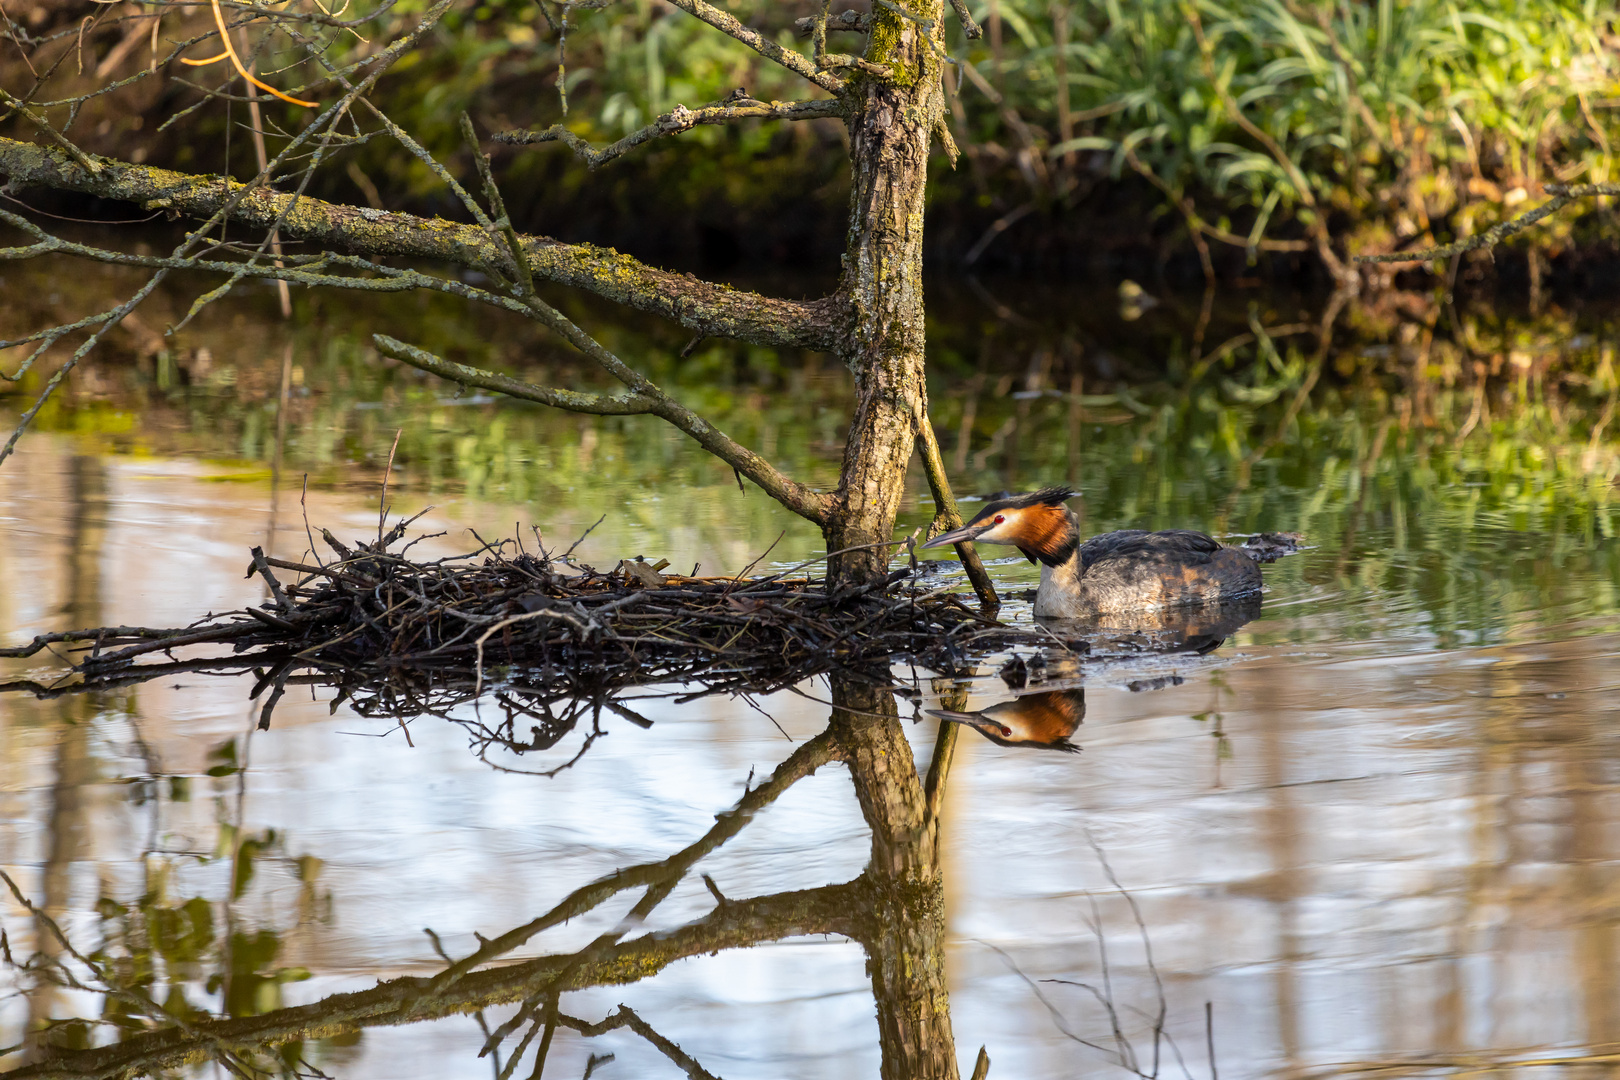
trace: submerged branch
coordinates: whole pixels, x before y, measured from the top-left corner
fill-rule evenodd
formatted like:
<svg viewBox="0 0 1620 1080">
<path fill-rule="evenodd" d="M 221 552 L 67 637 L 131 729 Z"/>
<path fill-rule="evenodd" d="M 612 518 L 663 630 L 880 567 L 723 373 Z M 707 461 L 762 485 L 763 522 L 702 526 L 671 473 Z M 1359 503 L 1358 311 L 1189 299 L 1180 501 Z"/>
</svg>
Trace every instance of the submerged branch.
<svg viewBox="0 0 1620 1080">
<path fill-rule="evenodd" d="M 657 138 L 687 131 L 699 125 L 729 123 L 748 119 L 805 120 L 839 117 L 846 115 L 847 107 L 839 100 L 765 103 L 745 97 L 692 109 L 679 105 L 650 124 L 615 142 L 599 149 L 560 123 L 540 132 L 505 132 L 494 135 L 495 141 L 515 145 L 525 145 L 557 141 L 563 142 L 593 169 Z"/>
<path fill-rule="evenodd" d="M 373 256 L 438 260 L 499 275 L 508 261 L 502 245 L 480 226 L 352 206 L 260 188 L 244 192 L 243 184 L 217 175 L 188 174 L 101 158 L 99 174 L 80 165 L 65 154 L 31 143 L 0 137 L 0 171 L 14 188 L 32 185 L 85 193 L 206 220 L 227 209 L 230 219 L 263 229 L 279 226 L 282 235 Z M 584 289 L 632 308 L 666 317 L 707 336 L 736 339 L 767 346 L 830 350 L 836 345 L 836 299 L 800 302 L 770 298 L 651 267 L 611 249 L 563 243 L 543 237 L 521 237 L 524 252 L 535 278 Z"/>
<path fill-rule="evenodd" d="M 1516 218 L 1499 223 L 1485 232 L 1450 244 L 1414 252 L 1353 256 L 1356 263 L 1394 263 L 1419 262 L 1449 258 L 1469 251 L 1493 247 L 1508 237 L 1526 229 L 1577 200 L 1590 197 L 1620 195 L 1620 183 L 1592 183 L 1579 185 L 1547 184 L 1543 188 L 1553 195 L 1552 199 Z"/>
</svg>

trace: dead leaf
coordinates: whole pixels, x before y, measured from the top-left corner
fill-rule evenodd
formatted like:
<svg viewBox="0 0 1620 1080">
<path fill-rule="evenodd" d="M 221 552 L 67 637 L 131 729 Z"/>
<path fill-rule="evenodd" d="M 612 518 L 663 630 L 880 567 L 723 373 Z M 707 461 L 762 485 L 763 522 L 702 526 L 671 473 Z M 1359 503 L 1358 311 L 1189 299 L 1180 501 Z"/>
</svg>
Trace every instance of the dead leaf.
<svg viewBox="0 0 1620 1080">
<path fill-rule="evenodd" d="M 669 565 L 667 561 L 662 561 L 655 566 L 647 563 L 640 556 L 633 560 L 621 560 L 619 568 L 627 577 L 645 587 L 657 587 L 665 584 L 666 576 L 658 572 L 661 567 Z"/>
</svg>

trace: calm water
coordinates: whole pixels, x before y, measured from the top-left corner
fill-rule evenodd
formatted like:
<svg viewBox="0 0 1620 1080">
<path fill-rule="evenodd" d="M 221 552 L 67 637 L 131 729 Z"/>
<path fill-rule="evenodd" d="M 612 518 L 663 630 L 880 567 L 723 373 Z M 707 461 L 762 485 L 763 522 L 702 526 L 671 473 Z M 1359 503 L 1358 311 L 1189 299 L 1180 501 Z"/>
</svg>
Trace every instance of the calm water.
<svg viewBox="0 0 1620 1080">
<path fill-rule="evenodd" d="M 1153 656 L 1084 670 L 1080 754 L 1010 750 L 962 733 L 938 822 L 949 1021 L 964 1076 L 983 1044 L 995 1078 L 1120 1074 L 1122 1052 L 1148 1074 L 1162 1008 L 1161 1074 L 1234 1077 L 1511 1071 L 1516 1075 L 1613 1076 L 1620 1060 L 1620 604 L 1614 438 L 1579 395 L 1553 393 L 1552 364 L 1583 373 L 1588 394 L 1611 394 L 1617 322 L 1604 312 L 1557 312 L 1536 322 L 1480 314 L 1483 335 L 1532 357 L 1526 378 L 1477 397 L 1468 382 L 1402 374 L 1399 326 L 1339 344 L 1309 401 L 1289 412 L 1311 348 L 1201 372 L 1190 390 L 1175 388 L 1196 301 L 1123 323 L 1113 312 L 1079 315 L 1096 284 L 1063 295 L 1014 284 L 988 296 L 942 284 L 933 416 L 962 494 L 1070 480 L 1083 491 L 1087 528 L 1181 525 L 1220 531 L 1300 530 L 1314 546 L 1269 568 L 1263 612 L 1209 656 Z M 82 952 L 141 983 L 172 1011 L 258 1015 L 442 968 L 429 928 L 452 957 L 537 916 L 582 884 L 677 853 L 830 724 L 824 679 L 767 698 L 638 701 L 650 729 L 607 716 L 603 736 L 567 771 L 583 732 L 542 753 L 478 761 L 463 728 L 428 715 L 402 726 L 357 716 L 320 686 L 291 691 L 263 733 L 247 679 L 192 675 L 91 696 L 0 695 L 0 865 Z M 820 537 L 648 419 L 600 422 L 465 397 L 367 357 L 363 334 L 393 326 L 401 311 L 309 309 L 296 324 L 207 322 L 171 352 L 91 369 L 0 473 L 0 644 L 72 625 L 176 625 L 264 598 L 243 572 L 253 544 L 294 559 L 307 547 L 304 515 L 346 537 L 376 530 L 377 487 L 395 430 L 403 430 L 389 501 L 439 537 L 418 548 L 446 555 L 531 525 L 569 542 L 605 514 L 579 551 L 598 566 L 635 554 L 735 573 L 782 535 L 769 564 L 811 557 Z M 563 994 L 561 1011 L 593 1022 L 626 1005 L 715 1077 L 847 1077 L 879 1074 L 884 1046 L 864 946 L 837 934 L 803 934 L 749 948 L 698 949 L 645 980 Z M 854 757 L 799 779 L 680 880 L 646 925 L 673 940 L 718 909 L 703 874 L 733 902 L 850 881 L 873 861 L 873 827 L 851 782 L 870 784 Z M 626 328 L 615 345 L 800 477 L 832 482 L 847 384 L 828 361 L 714 348 L 680 368 L 662 330 Z M 297 1043 L 297 1055 L 334 1077 L 497 1077 L 482 1035 L 515 1013 L 505 1004 L 484 1012 Z M 0 909 L 13 961 L 0 975 L 0 1048 L 50 1020 L 62 1046 L 110 1043 L 117 1001 L 16 966 L 62 947 L 9 895 Z M 849 738 L 893 738 L 926 771 L 939 729 L 919 708 L 982 708 L 1011 696 L 989 659 L 965 685 L 921 679 L 922 698 Z M 618 1077 L 682 1075 L 650 1041 L 623 1028 L 590 1038 L 559 1030 L 545 1075 Z M 519 947 L 513 959 L 564 954 L 617 925 L 640 894 L 628 893 Z M 494 328 L 491 351 L 537 349 L 552 379 L 581 378 L 514 328 Z M 1245 331 L 1245 296 L 1208 331 L 1212 345 Z M 1018 558 L 991 566 L 1006 590 L 1032 586 L 1032 568 Z M 44 655 L 0 667 L 0 677 L 45 677 L 61 666 Z M 276 396 L 286 348 L 294 377 L 278 450 Z M 1000 297 L 1070 314 L 1025 325 Z M 1309 303 L 1270 299 L 1260 319 L 1285 323 Z M 901 526 L 928 520 L 919 499 Z"/>
</svg>

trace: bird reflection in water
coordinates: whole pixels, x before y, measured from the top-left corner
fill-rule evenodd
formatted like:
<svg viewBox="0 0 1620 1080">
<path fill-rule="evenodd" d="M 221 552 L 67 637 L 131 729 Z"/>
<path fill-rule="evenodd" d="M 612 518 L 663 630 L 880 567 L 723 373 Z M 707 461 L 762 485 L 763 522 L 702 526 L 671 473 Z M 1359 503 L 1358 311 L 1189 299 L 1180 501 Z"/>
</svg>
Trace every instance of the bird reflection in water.
<svg viewBox="0 0 1620 1080">
<path fill-rule="evenodd" d="M 1262 604 L 1261 596 L 1257 594 L 1222 603 L 1202 604 L 1111 615 L 1100 624 L 1083 628 L 1079 634 L 1092 642 L 1094 651 L 1101 645 L 1111 648 L 1142 652 L 1188 652 L 1205 655 L 1217 649 L 1239 629 L 1260 616 Z M 1066 620 L 1040 620 L 1056 629 L 1065 628 Z"/>
<path fill-rule="evenodd" d="M 1084 688 L 1029 693 L 975 712 L 963 712 L 947 710 L 927 710 L 930 714 L 948 722 L 959 723 L 973 728 L 996 744 L 1003 746 L 1055 750 L 1073 753 L 1081 749 L 1069 739 L 1083 721 L 1087 709 Z"/>
<path fill-rule="evenodd" d="M 1232 634 L 1259 615 L 1262 602 L 1257 594 L 1229 603 L 1186 606 L 1111 616 L 1106 626 L 1089 626 L 1075 631 L 1092 645 L 1088 666 L 1094 673 L 1112 657 L 1125 664 L 1137 655 L 1151 653 L 1191 653 L 1204 656 L 1218 649 Z M 999 746 L 1078 752 L 1080 747 L 1070 740 L 1086 714 L 1085 690 L 1081 686 L 1028 692 L 977 711 L 938 709 L 926 711 L 942 721 L 969 726 Z M 1065 682 L 1082 677 L 1082 657 L 1068 648 L 1009 659 L 999 672 L 1011 690 L 1017 691 L 1032 683 Z M 1181 684 L 1179 675 L 1133 680 L 1127 684 L 1133 692 Z M 1064 620 L 1042 619 L 1043 623 L 1062 627 Z"/>
</svg>

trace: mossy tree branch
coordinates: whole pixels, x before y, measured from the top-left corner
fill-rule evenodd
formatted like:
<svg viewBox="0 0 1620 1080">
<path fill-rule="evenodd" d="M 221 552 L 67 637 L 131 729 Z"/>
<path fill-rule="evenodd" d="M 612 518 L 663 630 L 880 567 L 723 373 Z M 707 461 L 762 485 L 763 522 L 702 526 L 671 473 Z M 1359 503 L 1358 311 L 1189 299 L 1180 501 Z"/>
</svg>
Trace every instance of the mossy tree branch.
<svg viewBox="0 0 1620 1080">
<path fill-rule="evenodd" d="M 0 172 L 14 189 L 33 186 L 80 192 L 200 219 L 210 219 L 236 199 L 230 219 L 267 230 L 279 222 L 282 236 L 379 257 L 432 259 L 498 275 L 507 261 L 503 247 L 481 226 L 338 204 L 261 188 L 244 192 L 243 184 L 217 175 L 190 174 L 99 158 L 100 173 L 93 173 L 61 151 L 0 136 Z M 589 291 L 632 308 L 666 317 L 705 336 L 736 339 L 764 346 L 829 350 L 836 345 L 836 300 L 798 302 L 771 298 L 653 268 L 611 249 L 529 236 L 520 240 L 535 278 Z"/>
<path fill-rule="evenodd" d="M 854 10 L 847 10 L 826 18 L 823 31 L 843 31 L 864 33 L 869 29 L 870 17 L 867 13 Z M 818 16 L 798 18 L 794 24 L 795 32 L 800 36 L 811 36 L 817 32 Z"/>
</svg>

